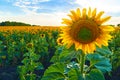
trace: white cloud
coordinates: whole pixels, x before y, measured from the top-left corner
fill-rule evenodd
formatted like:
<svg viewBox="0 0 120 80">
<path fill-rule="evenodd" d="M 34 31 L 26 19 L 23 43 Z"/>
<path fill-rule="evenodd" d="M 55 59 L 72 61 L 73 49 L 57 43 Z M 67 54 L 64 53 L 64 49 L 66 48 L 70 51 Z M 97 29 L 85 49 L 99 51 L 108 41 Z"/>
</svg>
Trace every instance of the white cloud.
<svg viewBox="0 0 120 80">
<path fill-rule="evenodd" d="M 107 22 L 110 24 L 116 25 L 117 27 L 117 24 L 120 24 L 120 17 L 113 17 Z"/>
<path fill-rule="evenodd" d="M 0 22 L 3 21 L 15 21 L 19 22 L 28 23 L 34 25 L 49 26 L 60 26 L 64 24 L 61 24 L 62 18 L 65 18 L 63 17 L 68 18 L 67 15 L 67 13 L 58 12 L 56 13 L 45 13 L 33 14 L 29 14 L 17 16 L 10 15 L 12 16 L 8 15 L 10 16 L 6 15 L 8 16 L 0 16 Z M 120 23 L 120 17 L 113 17 L 106 23 L 109 24 L 116 25 Z"/>
<path fill-rule="evenodd" d="M 41 8 L 39 4 L 39 3 L 43 2 L 47 2 L 51 0 L 18 0 L 14 2 L 13 1 L 13 5 L 21 8 L 24 12 L 28 14 L 31 13 L 37 13 L 37 10 Z"/>
<path fill-rule="evenodd" d="M 20 22 L 29 23 L 33 25 L 37 25 L 52 26 L 58 26 L 62 25 L 61 22 L 62 18 L 65 17 L 66 13 L 52 13 L 54 14 L 43 13 L 45 14 L 41 13 L 39 14 L 30 14 L 18 16 L 0 16 L 0 22 L 3 21 L 15 21 Z"/>
<path fill-rule="evenodd" d="M 120 2 L 119 0 L 76 0 L 75 3 L 76 3 L 83 7 L 89 7 L 98 8 L 98 10 L 103 10 L 107 12 L 120 12 L 120 4 L 119 6 Z"/>
<path fill-rule="evenodd" d="M 67 17 L 66 15 L 68 14 L 66 13 L 56 11 L 55 13 L 37 13 L 37 10 L 42 8 L 40 7 L 41 6 L 37 4 L 40 2 L 44 2 L 49 1 L 51 0 L 16 0 L 14 4 L 16 6 L 20 7 L 23 11 L 27 13 L 28 14 L 16 16 L 13 14 L 8 12 L 4 13 L 6 12 L 0 12 L 0 22 L 3 21 L 15 21 L 27 23 L 38 25 L 43 25 L 58 26 L 62 25 L 61 22 L 62 18 Z M 74 2 L 80 5 L 80 7 L 84 8 L 83 7 L 89 8 L 88 7 L 96 8 L 101 11 L 101 10 L 106 12 L 109 13 L 115 13 L 120 12 L 120 7 L 119 5 L 120 1 L 114 0 L 115 1 L 111 0 L 96 0 L 98 1 L 94 0 L 77 0 Z M 120 17 L 116 17 L 111 15 L 113 17 L 106 23 L 116 25 L 120 23 Z M 60 5 L 59 7 L 61 8 Z"/>
<path fill-rule="evenodd" d="M 80 5 L 80 7 L 85 8 L 83 7 L 87 8 L 91 7 L 92 8 L 97 8 L 98 12 L 101 11 L 105 11 L 105 12 L 104 16 L 105 15 L 108 13 L 112 15 L 109 15 L 113 17 L 106 23 L 116 25 L 120 23 L 120 15 L 115 15 L 117 12 L 117 14 L 120 13 L 120 1 L 118 0 L 77 0 L 74 2 Z M 119 17 L 116 17 L 117 16 Z"/>
<path fill-rule="evenodd" d="M 51 0 L 32 0 L 32 3 L 35 4 L 39 2 L 47 2 Z"/>
</svg>

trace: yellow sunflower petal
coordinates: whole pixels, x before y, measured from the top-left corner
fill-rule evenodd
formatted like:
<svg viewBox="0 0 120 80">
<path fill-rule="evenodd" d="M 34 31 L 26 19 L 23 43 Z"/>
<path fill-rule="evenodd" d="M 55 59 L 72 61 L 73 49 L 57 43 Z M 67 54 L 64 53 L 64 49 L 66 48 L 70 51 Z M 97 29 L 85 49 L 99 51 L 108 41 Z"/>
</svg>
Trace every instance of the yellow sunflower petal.
<svg viewBox="0 0 120 80">
<path fill-rule="evenodd" d="M 86 44 L 82 44 L 82 50 L 86 55 L 85 45 Z"/>
<path fill-rule="evenodd" d="M 95 8 L 92 13 L 92 15 L 93 19 L 96 15 L 96 10 L 97 12 L 96 8 Z"/>
<path fill-rule="evenodd" d="M 82 49 L 82 46 L 79 42 L 75 41 L 73 42 L 75 42 L 75 46 L 76 50 Z"/>
<path fill-rule="evenodd" d="M 101 44 L 97 46 L 101 47 L 102 42 L 101 39 L 97 38 L 96 41 L 97 44 Z"/>
<path fill-rule="evenodd" d="M 95 18 L 99 20 L 104 13 L 104 11 L 102 11 L 98 13 Z"/>
<path fill-rule="evenodd" d="M 76 22 L 79 18 L 76 12 L 72 10 L 70 11 L 71 13 L 74 17 L 74 18 Z"/>
<path fill-rule="evenodd" d="M 64 19 L 63 17 L 62 21 L 63 20 L 62 24 L 71 25 L 72 23 L 72 21 L 68 19 Z"/>
<path fill-rule="evenodd" d="M 99 24 L 102 24 L 107 21 L 112 17 L 110 16 L 109 16 L 102 18 L 99 22 Z"/>
<path fill-rule="evenodd" d="M 81 13 L 79 8 L 77 8 L 76 12 L 78 17 L 80 18 L 81 17 Z"/>
<path fill-rule="evenodd" d="M 91 47 L 90 49 L 89 44 L 86 45 L 87 49 L 87 53 L 91 53 Z"/>
<path fill-rule="evenodd" d="M 101 40 L 104 46 L 108 46 L 108 41 L 101 39 L 103 40 Z"/>
<path fill-rule="evenodd" d="M 88 13 L 88 17 L 91 17 L 91 8 L 89 8 Z"/>
<path fill-rule="evenodd" d="M 108 32 L 113 31 L 116 29 L 114 27 L 110 26 L 106 26 L 102 25 L 104 26 L 100 26 L 100 29 L 104 31 L 110 31 Z"/>
<path fill-rule="evenodd" d="M 67 43 L 67 48 L 70 48 L 73 44 L 72 40 L 71 42 L 70 40 L 68 45 Z"/>
<path fill-rule="evenodd" d="M 89 47 L 89 44 L 82 44 L 82 49 L 85 54 L 92 52 L 95 50 L 95 46 L 92 44 L 91 43 Z M 90 48 L 91 46 L 91 50 Z"/>
<path fill-rule="evenodd" d="M 94 41 L 93 43 L 89 43 L 88 45 L 90 49 L 89 50 L 90 52 L 94 52 L 96 48 Z"/>
<path fill-rule="evenodd" d="M 86 19 L 86 8 L 83 8 L 82 13 L 82 18 L 85 19 Z"/>
<path fill-rule="evenodd" d="M 76 21 L 75 17 L 73 15 L 69 14 L 68 15 L 72 20 L 74 23 Z"/>
<path fill-rule="evenodd" d="M 88 44 L 86 44 L 85 47 L 86 53 L 90 53 L 90 50 Z"/>
</svg>

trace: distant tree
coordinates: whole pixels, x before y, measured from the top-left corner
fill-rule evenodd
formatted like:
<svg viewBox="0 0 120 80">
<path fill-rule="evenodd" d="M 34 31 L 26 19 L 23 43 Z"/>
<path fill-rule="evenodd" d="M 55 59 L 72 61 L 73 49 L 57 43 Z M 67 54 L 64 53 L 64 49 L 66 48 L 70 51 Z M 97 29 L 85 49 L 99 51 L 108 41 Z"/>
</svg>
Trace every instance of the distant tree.
<svg viewBox="0 0 120 80">
<path fill-rule="evenodd" d="M 114 25 L 110 24 L 112 25 L 109 26 L 116 26 Z"/>
<path fill-rule="evenodd" d="M 120 27 L 120 24 L 118 24 L 116 25 Z"/>
<path fill-rule="evenodd" d="M 32 25 L 20 22 L 16 22 L 4 21 L 6 22 L 2 22 L 1 21 L 0 26 L 30 26 Z"/>
</svg>

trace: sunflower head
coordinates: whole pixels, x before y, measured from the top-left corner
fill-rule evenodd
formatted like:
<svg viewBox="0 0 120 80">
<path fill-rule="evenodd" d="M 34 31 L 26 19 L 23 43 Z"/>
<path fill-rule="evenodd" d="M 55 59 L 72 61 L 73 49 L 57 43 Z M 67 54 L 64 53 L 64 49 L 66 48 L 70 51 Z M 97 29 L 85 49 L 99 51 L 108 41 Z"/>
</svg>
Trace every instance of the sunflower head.
<svg viewBox="0 0 120 80">
<path fill-rule="evenodd" d="M 48 36 L 51 37 L 52 37 L 52 32 L 48 32 Z"/>
<path fill-rule="evenodd" d="M 27 46 L 27 48 L 33 48 L 34 44 L 32 43 L 28 43 Z"/>
<path fill-rule="evenodd" d="M 96 13 L 96 7 L 92 12 L 90 7 L 88 10 L 88 12 L 86 8 L 83 8 L 81 11 L 79 8 L 75 11 L 70 11 L 70 14 L 67 15 L 71 18 L 70 19 L 66 19 L 64 18 L 62 23 L 67 25 L 66 27 L 62 28 L 62 31 L 61 36 L 63 39 L 63 43 L 67 45 L 67 48 L 70 48 L 73 44 L 75 45 L 75 49 L 77 50 L 81 49 L 84 53 L 91 53 L 96 50 L 96 45 L 100 47 L 103 45 L 107 46 L 108 44 L 108 40 L 112 39 L 111 38 L 111 35 L 109 35 L 110 32 L 114 30 L 115 29 L 111 26 L 106 25 L 102 25 L 102 24 L 110 19 L 110 16 L 105 17 L 103 18 L 102 16 L 104 12 L 105 11 L 102 11 L 97 14 Z"/>
<path fill-rule="evenodd" d="M 41 39 L 42 38 L 45 38 L 45 34 L 40 34 Z"/>
<path fill-rule="evenodd" d="M 57 44 L 59 45 L 63 45 L 63 41 L 62 43 L 63 38 L 61 37 L 60 36 L 57 40 Z"/>
</svg>

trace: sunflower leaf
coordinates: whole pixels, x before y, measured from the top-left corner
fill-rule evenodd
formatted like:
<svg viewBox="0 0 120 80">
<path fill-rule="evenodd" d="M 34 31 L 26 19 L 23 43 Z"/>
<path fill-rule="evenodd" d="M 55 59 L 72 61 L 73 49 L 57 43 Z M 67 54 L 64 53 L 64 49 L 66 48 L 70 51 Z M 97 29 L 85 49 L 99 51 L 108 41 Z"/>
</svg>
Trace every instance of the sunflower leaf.
<svg viewBox="0 0 120 80">
<path fill-rule="evenodd" d="M 56 63 L 52 65 L 45 71 L 44 75 L 41 80 L 64 80 L 65 77 L 64 72 L 65 64 L 63 63 Z"/>
<path fill-rule="evenodd" d="M 67 49 L 63 46 L 64 47 L 57 47 L 57 49 L 54 56 L 52 57 L 51 62 L 55 62 L 53 63 L 60 62 L 69 62 L 76 57 L 76 53 L 78 53 L 72 49 Z"/>
<path fill-rule="evenodd" d="M 91 54 L 87 55 L 87 60 L 91 61 L 90 62 L 90 66 L 94 67 L 100 70 L 104 73 L 108 71 L 111 71 L 112 67 L 112 66 L 110 62 L 109 58 L 107 58 L 103 56 L 100 55 L 100 54 L 94 53 L 96 54 Z"/>
<path fill-rule="evenodd" d="M 102 60 L 94 65 L 96 66 L 95 67 L 99 69 L 104 73 L 108 71 L 111 71 L 112 67 L 112 65 L 111 65 L 109 60 L 107 59 L 103 59 L 105 60 Z"/>
<path fill-rule="evenodd" d="M 84 80 L 82 76 L 78 71 L 79 70 L 73 69 L 71 69 L 68 74 L 69 80 Z"/>
<path fill-rule="evenodd" d="M 102 46 L 102 48 L 97 47 L 96 52 L 101 54 L 104 55 L 108 55 L 112 54 L 112 53 L 108 47 L 104 46 Z"/>
<path fill-rule="evenodd" d="M 99 70 L 98 69 L 94 69 L 90 71 L 91 72 L 85 75 L 85 79 L 83 80 L 105 80 L 103 73 Z"/>
</svg>

